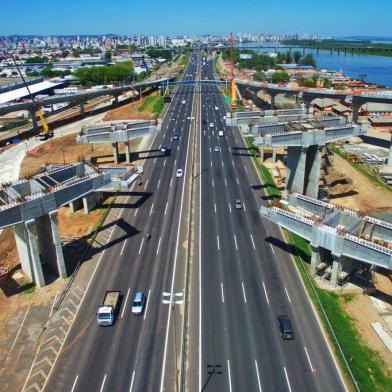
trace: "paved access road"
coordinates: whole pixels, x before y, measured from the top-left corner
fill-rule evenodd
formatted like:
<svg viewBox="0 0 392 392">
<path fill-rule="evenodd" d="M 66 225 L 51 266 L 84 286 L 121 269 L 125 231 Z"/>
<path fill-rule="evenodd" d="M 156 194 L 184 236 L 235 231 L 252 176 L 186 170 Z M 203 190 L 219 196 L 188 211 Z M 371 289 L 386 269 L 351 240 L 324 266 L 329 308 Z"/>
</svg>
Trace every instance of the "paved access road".
<svg viewBox="0 0 392 392">
<path fill-rule="evenodd" d="M 340 391 L 344 389 L 333 360 L 312 310 L 293 262 L 283 242 L 278 240 L 283 237 L 277 227 L 261 219 L 257 208 L 266 199 L 250 157 L 238 130 L 225 127 L 223 118 L 228 109 L 223 100 L 223 96 L 215 86 L 203 86 L 201 92 L 200 139 L 199 143 L 200 163 L 198 259 L 192 275 L 191 327 L 189 348 L 190 365 L 187 376 L 187 391 Z M 295 331 L 295 340 L 285 341 L 280 337 L 276 317 L 280 314 L 290 315 Z M 201 72 L 202 79 L 214 79 L 212 61 L 207 61 Z M 241 198 L 243 209 L 235 209 L 234 198 Z M 223 136 L 218 135 L 219 130 L 223 132 Z"/>
<path fill-rule="evenodd" d="M 183 292 L 184 249 L 185 233 L 180 228 L 186 226 L 187 210 L 186 202 L 190 141 L 194 122 L 191 118 L 196 104 L 192 86 L 180 86 L 176 92 L 163 121 L 161 133 L 157 135 L 149 151 L 142 154 L 145 158 L 143 186 L 136 185 L 130 193 L 116 228 L 97 265 L 96 271 L 72 327 L 45 387 L 45 391 L 157 391 L 164 388 L 169 391 L 174 391 L 175 378 L 167 375 L 173 366 L 168 357 L 173 358 L 169 329 L 171 325 L 171 307 L 162 303 L 162 292 Z M 99 327 L 95 321 L 96 312 L 106 290 L 120 290 L 123 296 L 116 323 L 111 327 Z M 147 296 L 145 311 L 142 316 L 131 316 L 132 297 L 136 291 L 143 291 Z M 197 63 L 194 57 L 184 72 L 183 79 L 195 79 Z M 161 145 L 170 146 L 170 152 L 167 156 L 159 150 Z M 177 178 L 175 174 L 178 167 L 184 170 L 183 178 Z M 147 227 L 152 231 L 152 237 L 147 241 L 145 237 Z M 175 132 L 179 133 L 179 140 L 172 140 Z"/>
</svg>

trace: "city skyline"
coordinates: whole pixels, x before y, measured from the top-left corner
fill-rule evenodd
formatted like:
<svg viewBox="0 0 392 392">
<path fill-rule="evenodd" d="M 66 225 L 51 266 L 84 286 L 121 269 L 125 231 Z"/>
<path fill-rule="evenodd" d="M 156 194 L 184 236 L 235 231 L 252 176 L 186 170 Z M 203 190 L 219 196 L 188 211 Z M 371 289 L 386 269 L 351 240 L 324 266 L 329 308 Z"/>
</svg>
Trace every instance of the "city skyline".
<svg viewBox="0 0 392 392">
<path fill-rule="evenodd" d="M 232 1 L 213 3 L 201 0 L 196 7 L 177 0 L 166 2 L 163 8 L 161 2 L 154 0 L 150 1 L 148 9 L 141 3 L 129 4 L 121 0 L 112 0 L 108 9 L 108 2 L 87 0 L 82 3 L 72 0 L 66 3 L 56 4 L 47 0 L 39 0 L 35 2 L 24 2 L 10 3 L 2 11 L 2 25 L 0 29 L 0 35 L 74 35 L 116 34 L 123 35 L 142 34 L 165 35 L 196 35 L 211 34 L 221 35 L 229 32 L 248 31 L 256 34 L 262 31 L 274 34 L 290 34 L 294 33 L 327 36 L 352 36 L 359 35 L 380 36 L 390 36 L 389 17 L 392 13 L 392 3 L 385 0 L 377 1 L 377 7 L 371 7 L 363 1 L 344 0 L 328 6 L 305 0 L 300 3 L 291 0 L 281 3 L 242 1 L 240 8 Z M 356 18 L 349 18 L 354 13 Z"/>
</svg>

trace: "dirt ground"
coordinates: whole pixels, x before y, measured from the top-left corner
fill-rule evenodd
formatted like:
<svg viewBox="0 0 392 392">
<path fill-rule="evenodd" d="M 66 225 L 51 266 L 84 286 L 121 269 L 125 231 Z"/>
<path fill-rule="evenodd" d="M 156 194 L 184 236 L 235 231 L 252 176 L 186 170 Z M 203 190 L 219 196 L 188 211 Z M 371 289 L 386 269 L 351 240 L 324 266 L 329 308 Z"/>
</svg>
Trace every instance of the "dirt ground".
<svg viewBox="0 0 392 392">
<path fill-rule="evenodd" d="M 371 323 L 380 322 L 385 327 L 387 327 L 382 317 L 378 313 L 369 296 L 361 294 L 357 294 L 352 300 L 347 303 L 342 303 L 344 309 L 354 320 L 355 324 L 365 343 L 372 349 L 378 352 L 385 363 L 389 372 L 392 374 L 392 355 L 372 327 Z M 392 292 L 392 282 L 387 277 L 388 283 L 378 275 L 375 284 L 378 290 L 381 290 L 377 283 L 379 280 L 383 282 L 384 288 L 382 289 Z"/>
<path fill-rule="evenodd" d="M 147 120 L 154 119 L 154 115 L 149 112 L 139 112 L 138 109 L 142 103 L 146 98 L 141 98 L 143 99 L 136 102 L 130 103 L 120 107 L 108 111 L 102 121 L 124 120 L 135 119 L 145 119 Z"/>
<path fill-rule="evenodd" d="M 354 191 L 358 193 L 353 195 L 342 197 L 338 197 L 331 200 L 332 203 L 367 213 L 374 212 L 392 210 L 392 193 L 381 187 L 378 187 L 371 182 L 366 176 L 359 172 L 354 168 L 344 159 L 336 154 L 334 156 L 334 161 L 333 165 L 340 170 L 353 179 Z"/>
</svg>

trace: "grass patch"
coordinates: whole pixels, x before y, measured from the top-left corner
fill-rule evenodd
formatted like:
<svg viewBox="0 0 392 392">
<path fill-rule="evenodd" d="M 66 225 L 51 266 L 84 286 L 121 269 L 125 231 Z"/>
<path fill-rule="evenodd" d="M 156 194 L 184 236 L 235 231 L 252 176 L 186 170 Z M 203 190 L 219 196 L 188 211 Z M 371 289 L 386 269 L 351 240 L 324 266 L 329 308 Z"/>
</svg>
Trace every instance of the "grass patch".
<svg viewBox="0 0 392 392">
<path fill-rule="evenodd" d="M 27 288 L 24 291 L 23 289 L 23 293 L 26 294 L 31 294 L 35 292 L 36 288 L 35 286 Z"/>
<path fill-rule="evenodd" d="M 260 157 L 260 153 L 258 147 L 254 143 L 254 137 L 244 137 L 245 142 L 252 156 L 252 159 L 255 165 L 259 175 L 262 180 L 263 184 L 267 187 L 265 189 L 266 194 L 274 200 L 281 198 L 281 192 L 276 186 L 275 182 L 270 172 L 267 167 L 262 164 L 258 158 Z"/>
<path fill-rule="evenodd" d="M 191 52 L 185 52 L 182 56 L 180 63 L 180 65 L 184 65 L 185 66 L 189 63 L 190 53 Z"/>
<path fill-rule="evenodd" d="M 308 274 L 308 267 L 298 255 L 294 255 L 294 259 L 308 293 L 316 307 L 326 330 L 334 347 L 342 369 L 348 380 L 352 381 L 349 372 L 334 336 L 335 335 L 353 374 L 361 391 L 380 391 L 392 390 L 392 379 L 382 371 L 386 367 L 384 362 L 378 353 L 368 347 L 363 341 L 355 326 L 353 319 L 346 313 L 342 307 L 341 300 L 345 303 L 350 301 L 355 297 L 352 295 L 346 295 L 340 296 L 317 287 L 313 283 L 313 281 Z M 287 242 L 293 245 L 297 248 L 299 254 L 304 254 L 310 257 L 310 249 L 306 240 L 286 230 L 283 230 Z"/>
<path fill-rule="evenodd" d="M 152 113 L 157 117 L 158 117 L 164 106 L 163 97 L 160 97 L 162 96 L 155 94 L 151 94 L 153 95 L 148 96 L 140 106 L 138 110 L 140 112 L 148 112 Z"/>
<path fill-rule="evenodd" d="M 343 372 L 351 383 L 351 388 L 355 388 L 350 373 L 350 369 L 356 381 L 360 391 L 383 391 L 392 390 L 392 378 L 384 372 L 385 363 L 378 353 L 368 347 L 361 337 L 352 318 L 342 309 L 342 302 L 346 303 L 354 299 L 353 295 L 340 296 L 317 287 L 308 273 L 309 267 L 299 255 L 305 258 L 310 258 L 311 254 L 309 243 L 304 239 L 283 229 L 284 236 L 288 244 L 294 245 L 297 250 L 297 254 L 293 256 L 295 262 L 307 291 L 318 312 L 331 341 Z M 267 195 L 276 198 L 281 196 L 268 169 L 259 161 L 259 151 L 252 137 L 244 137 L 245 142 L 251 154 L 261 180 L 266 186 L 265 190 Z M 348 361 L 349 368 L 345 365 L 344 357 Z M 340 350 L 338 344 L 340 345 L 342 352 Z"/>
</svg>

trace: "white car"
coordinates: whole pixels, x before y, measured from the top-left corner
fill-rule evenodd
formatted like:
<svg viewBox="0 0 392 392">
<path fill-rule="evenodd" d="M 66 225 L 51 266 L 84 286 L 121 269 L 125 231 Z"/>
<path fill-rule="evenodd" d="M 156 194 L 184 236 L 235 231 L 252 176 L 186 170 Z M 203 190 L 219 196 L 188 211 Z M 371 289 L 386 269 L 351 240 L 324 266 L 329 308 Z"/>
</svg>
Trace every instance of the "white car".
<svg viewBox="0 0 392 392">
<path fill-rule="evenodd" d="M 177 179 L 178 177 L 182 177 L 183 175 L 183 170 L 181 169 L 177 169 L 176 171 L 176 175 Z"/>
<path fill-rule="evenodd" d="M 184 100 L 182 100 L 181 103 L 184 104 L 187 102 Z"/>
<path fill-rule="evenodd" d="M 210 123 L 209 125 L 211 128 L 214 127 L 214 123 Z"/>
<path fill-rule="evenodd" d="M 143 293 L 141 292 L 136 292 L 132 304 L 132 310 L 131 310 L 133 315 L 140 315 L 143 313 L 145 301 L 145 297 Z"/>
<path fill-rule="evenodd" d="M 215 111 L 218 111 L 219 110 L 218 106 L 215 106 Z"/>
<path fill-rule="evenodd" d="M 215 146 L 214 149 L 215 152 L 220 152 L 220 147 L 219 146 Z"/>
</svg>

